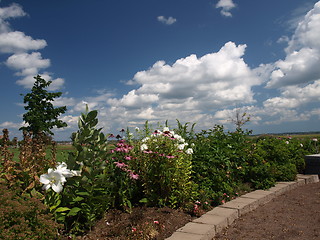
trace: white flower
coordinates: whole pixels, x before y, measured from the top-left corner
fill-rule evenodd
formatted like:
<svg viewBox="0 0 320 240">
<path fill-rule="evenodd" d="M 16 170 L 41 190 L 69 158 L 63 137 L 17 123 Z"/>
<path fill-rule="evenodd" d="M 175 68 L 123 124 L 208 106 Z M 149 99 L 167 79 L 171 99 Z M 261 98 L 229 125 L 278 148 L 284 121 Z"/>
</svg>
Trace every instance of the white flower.
<svg viewBox="0 0 320 240">
<path fill-rule="evenodd" d="M 75 176 L 81 176 L 81 170 L 71 170 L 72 175 Z"/>
<path fill-rule="evenodd" d="M 139 127 L 135 127 L 135 130 L 138 131 L 140 130 Z"/>
<path fill-rule="evenodd" d="M 303 147 L 303 145 L 304 144 L 300 143 L 300 146 Z"/>
<path fill-rule="evenodd" d="M 145 142 L 149 140 L 151 138 L 148 137 L 146 137 L 140 141 Z"/>
<path fill-rule="evenodd" d="M 42 174 L 40 177 L 40 181 L 43 185 L 44 183 L 43 189 L 47 190 L 51 187 L 55 192 L 60 193 L 63 189 L 63 185 L 66 181 L 66 179 L 62 174 L 60 171 L 54 171 L 53 169 L 49 168 L 48 170 L 48 174 Z"/>
<path fill-rule="evenodd" d="M 188 148 L 186 151 L 187 154 L 193 154 L 193 149 L 192 148 Z"/>
<path fill-rule="evenodd" d="M 289 141 L 284 142 L 287 144 L 289 144 Z"/>
<path fill-rule="evenodd" d="M 141 151 L 149 149 L 148 148 L 148 146 L 146 144 L 142 144 L 140 147 Z"/>
<path fill-rule="evenodd" d="M 178 147 L 179 150 L 183 150 L 185 146 L 185 144 L 179 144 Z"/>
<path fill-rule="evenodd" d="M 316 138 L 312 139 L 314 142 L 317 142 L 318 140 L 319 139 Z"/>
<path fill-rule="evenodd" d="M 163 130 L 163 132 L 170 132 L 170 131 L 168 127 L 164 127 Z"/>
<path fill-rule="evenodd" d="M 67 169 L 67 164 L 64 162 L 62 162 L 57 166 L 55 171 L 60 172 L 63 176 L 67 178 L 67 177 L 71 177 L 74 176 L 74 175 L 71 170 Z"/>
</svg>

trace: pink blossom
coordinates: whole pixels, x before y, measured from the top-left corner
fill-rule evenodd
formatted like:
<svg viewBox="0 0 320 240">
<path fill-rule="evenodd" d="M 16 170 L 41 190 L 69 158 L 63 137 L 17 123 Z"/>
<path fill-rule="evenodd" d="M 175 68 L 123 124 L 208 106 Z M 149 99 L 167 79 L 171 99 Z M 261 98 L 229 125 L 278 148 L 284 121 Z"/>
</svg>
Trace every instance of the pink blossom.
<svg viewBox="0 0 320 240">
<path fill-rule="evenodd" d="M 139 179 L 139 175 L 134 173 L 133 171 L 129 170 L 128 169 L 129 175 L 130 178 L 135 180 Z"/>
<path fill-rule="evenodd" d="M 127 167 L 129 166 L 124 163 L 120 162 L 113 162 L 115 163 L 117 167 L 122 169 Z"/>
<path fill-rule="evenodd" d="M 165 156 L 169 159 L 174 158 L 176 157 L 172 155 L 170 155 Z"/>
<path fill-rule="evenodd" d="M 159 224 L 159 221 L 155 220 L 154 222 L 155 224 Z"/>
<path fill-rule="evenodd" d="M 125 156 L 124 159 L 127 160 L 131 160 L 133 158 L 130 156 Z"/>
</svg>

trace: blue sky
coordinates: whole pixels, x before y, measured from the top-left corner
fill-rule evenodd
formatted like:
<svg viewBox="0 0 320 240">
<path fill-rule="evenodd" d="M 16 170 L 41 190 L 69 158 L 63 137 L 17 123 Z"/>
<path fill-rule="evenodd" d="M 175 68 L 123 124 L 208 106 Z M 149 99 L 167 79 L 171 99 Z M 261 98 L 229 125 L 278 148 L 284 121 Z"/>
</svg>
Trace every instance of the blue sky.
<svg viewBox="0 0 320 240">
<path fill-rule="evenodd" d="M 87 103 L 90 108 L 99 110 L 99 123 L 105 132 L 117 133 L 122 128 L 140 126 L 147 120 L 155 126 L 167 120 L 175 127 L 175 121 L 197 123 L 197 129 L 207 129 L 222 123 L 229 131 L 235 128 L 230 121 L 237 111 L 250 113 L 251 121 L 245 126 L 256 134 L 262 133 L 300 131 L 319 131 L 320 107 L 320 1 L 310 0 L 261 0 L 251 1 L 229 0 L 112 0 L 108 1 L 94 0 L 89 1 L 83 0 L 54 1 L 46 0 L 19 1 L 1 0 L 0 5 L 0 54 L 1 104 L 0 127 L 9 129 L 11 136 L 22 136 L 18 129 L 23 125 L 22 116 L 24 112 L 22 94 L 28 93 L 34 82 L 33 76 L 39 74 L 47 80 L 52 80 L 51 90 L 63 92 L 62 97 L 54 102 L 55 106 L 67 106 L 68 112 L 60 117 L 68 124 L 68 128 L 55 130 L 55 140 L 68 140 L 72 132 L 77 130 L 77 119 Z"/>
</svg>

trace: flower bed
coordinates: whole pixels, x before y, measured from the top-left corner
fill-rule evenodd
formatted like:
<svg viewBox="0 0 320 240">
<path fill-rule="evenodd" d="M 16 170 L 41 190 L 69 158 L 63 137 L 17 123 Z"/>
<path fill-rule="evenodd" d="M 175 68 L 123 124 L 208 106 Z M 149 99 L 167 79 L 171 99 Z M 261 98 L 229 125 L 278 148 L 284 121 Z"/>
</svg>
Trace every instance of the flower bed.
<svg viewBox="0 0 320 240">
<path fill-rule="evenodd" d="M 251 189 L 265 189 L 270 187 L 277 181 L 293 181 L 296 175 L 304 170 L 304 155 L 317 152 L 317 144 L 316 139 L 278 138 L 266 136 L 255 138 L 249 137 L 250 132 L 239 130 L 232 132 L 226 132 L 221 125 L 195 134 L 192 127 L 188 129 L 188 124 L 182 125 L 178 121 L 178 128 L 171 130 L 167 125 L 152 130 L 147 122 L 142 130 L 136 129 L 134 133 L 123 130 L 114 144 L 109 144 L 108 137 L 115 135 L 106 135 L 97 128 L 97 111 L 86 111 L 79 119 L 79 130 L 72 135 L 74 149 L 64 162 L 56 163 L 54 156 L 47 160 L 43 143 L 37 139 L 26 138 L 21 149 L 20 162 L 13 161 L 5 141 L 2 147 L 1 179 L 4 186 L 14 187 L 16 195 L 22 194 L 39 199 L 47 208 L 46 213 L 51 214 L 57 224 L 61 224 L 58 233 L 64 235 L 82 235 L 89 231 L 106 212 L 115 209 L 129 213 L 138 207 L 179 209 L 195 216 L 210 208 L 225 202 L 237 196 L 239 192 Z M 158 224 L 154 222 L 146 227 L 156 224 L 151 230 L 159 232 Z M 132 231 L 133 236 L 139 233 Z"/>
</svg>

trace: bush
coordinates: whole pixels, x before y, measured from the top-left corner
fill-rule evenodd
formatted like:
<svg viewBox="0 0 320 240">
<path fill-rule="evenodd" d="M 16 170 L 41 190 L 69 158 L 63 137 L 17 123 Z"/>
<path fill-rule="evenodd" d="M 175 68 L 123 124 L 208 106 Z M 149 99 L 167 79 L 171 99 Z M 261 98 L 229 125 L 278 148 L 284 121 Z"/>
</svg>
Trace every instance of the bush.
<svg viewBox="0 0 320 240">
<path fill-rule="evenodd" d="M 247 151 L 249 144 L 246 137 L 247 134 L 239 130 L 233 133 L 225 133 L 223 127 L 217 125 L 214 129 L 210 129 L 206 131 L 196 134 L 194 152 L 192 163 L 193 181 L 198 184 L 200 189 L 205 191 L 202 193 L 205 194 L 208 199 L 213 199 L 215 204 L 219 204 L 222 196 L 225 194 L 229 196 L 235 195 L 235 193 L 238 189 L 237 186 L 242 183 L 247 171 Z"/>
<path fill-rule="evenodd" d="M 60 226 L 52 220 L 52 215 L 48 214 L 48 209 L 42 204 L 40 200 L 26 196 L 19 196 L 14 192 L 8 189 L 4 184 L 0 183 L 0 239 L 13 240 L 20 240 L 31 239 L 43 240 L 58 239 L 58 231 Z"/>
</svg>

